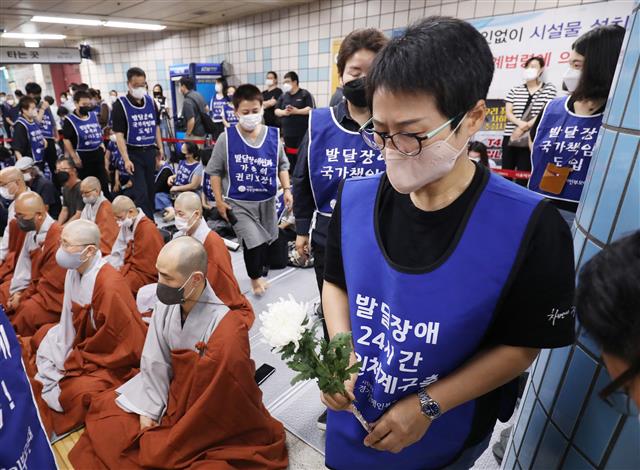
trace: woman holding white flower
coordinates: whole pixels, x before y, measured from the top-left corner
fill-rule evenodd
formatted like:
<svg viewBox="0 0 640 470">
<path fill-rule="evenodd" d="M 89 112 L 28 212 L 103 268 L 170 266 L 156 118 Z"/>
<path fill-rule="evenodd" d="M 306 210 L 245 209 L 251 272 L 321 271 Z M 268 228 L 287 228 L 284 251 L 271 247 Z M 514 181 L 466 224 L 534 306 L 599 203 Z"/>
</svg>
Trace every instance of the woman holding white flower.
<svg viewBox="0 0 640 470">
<path fill-rule="evenodd" d="M 412 26 L 379 53 L 368 75 L 367 91 L 373 117 L 360 131 L 364 139 L 385 156 L 386 174 L 344 181 L 331 220 L 327 241 L 323 307 L 330 336 L 352 332 L 355 353 L 351 361 L 361 361 L 360 371 L 345 382 L 345 394 L 323 394 L 323 401 L 331 410 L 327 418 L 326 466 L 336 469 L 400 469 L 470 468 L 487 446 L 497 418 L 509 419 L 517 397 L 513 381 L 533 362 L 540 348 L 561 347 L 574 342 L 573 296 L 574 276 L 571 233 L 556 209 L 542 198 L 496 175 L 467 158 L 467 142 L 481 127 L 486 114 L 485 100 L 493 75 L 493 57 L 485 38 L 468 23 L 453 18 L 429 17 Z M 353 404 L 371 426 L 367 433 L 349 410 Z"/>
</svg>

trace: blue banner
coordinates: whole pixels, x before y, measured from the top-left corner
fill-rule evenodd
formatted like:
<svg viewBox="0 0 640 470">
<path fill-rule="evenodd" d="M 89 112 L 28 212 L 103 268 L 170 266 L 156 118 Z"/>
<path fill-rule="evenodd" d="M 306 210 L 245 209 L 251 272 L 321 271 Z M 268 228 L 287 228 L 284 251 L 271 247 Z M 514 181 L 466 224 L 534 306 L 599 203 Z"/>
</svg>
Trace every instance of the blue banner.
<svg viewBox="0 0 640 470">
<path fill-rule="evenodd" d="M 20 345 L 3 308 L 0 305 L 0 470 L 11 469 L 25 470 L 30 469 L 38 470 L 57 469 L 53 453 L 39 417 L 37 409 L 22 361 Z"/>
</svg>

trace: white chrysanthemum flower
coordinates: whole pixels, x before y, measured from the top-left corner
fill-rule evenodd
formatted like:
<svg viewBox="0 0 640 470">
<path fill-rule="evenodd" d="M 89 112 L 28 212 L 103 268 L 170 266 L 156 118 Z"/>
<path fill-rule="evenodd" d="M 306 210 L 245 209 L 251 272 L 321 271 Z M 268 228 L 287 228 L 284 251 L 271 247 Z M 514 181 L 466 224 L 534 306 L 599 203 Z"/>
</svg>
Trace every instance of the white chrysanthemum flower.
<svg viewBox="0 0 640 470">
<path fill-rule="evenodd" d="M 302 334 L 310 327 L 310 321 L 303 325 L 307 318 L 308 304 L 306 303 L 296 302 L 292 295 L 287 299 L 280 298 L 277 302 L 268 304 L 268 310 L 259 315 L 262 324 L 260 331 L 264 337 L 264 341 L 272 347 L 279 349 L 290 343 L 295 343 L 295 351 L 297 351 Z"/>
</svg>

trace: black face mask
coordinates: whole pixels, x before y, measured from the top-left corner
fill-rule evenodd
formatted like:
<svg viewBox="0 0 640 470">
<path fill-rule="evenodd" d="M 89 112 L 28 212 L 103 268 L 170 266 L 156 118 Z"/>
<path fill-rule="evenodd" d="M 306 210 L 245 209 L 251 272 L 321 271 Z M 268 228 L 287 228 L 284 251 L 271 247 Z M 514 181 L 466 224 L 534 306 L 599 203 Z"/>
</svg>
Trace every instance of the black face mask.
<svg viewBox="0 0 640 470">
<path fill-rule="evenodd" d="M 350 81 L 344 84 L 343 89 L 343 93 L 346 99 L 354 105 L 354 106 L 362 108 L 367 107 L 368 104 L 366 99 L 365 84 L 365 77 L 360 77 L 360 78 Z"/>
<path fill-rule="evenodd" d="M 34 96 L 34 99 L 36 103 L 36 107 L 37 106 L 39 105 L 41 101 L 41 97 L 39 96 Z"/>
<path fill-rule="evenodd" d="M 155 92 L 154 91 L 153 96 L 157 98 L 162 96 L 162 93 L 160 92 Z"/>
<path fill-rule="evenodd" d="M 16 217 L 16 221 L 19 229 L 23 231 L 24 232 L 28 232 L 36 230 L 35 219 L 24 219 L 20 217 Z"/>
<path fill-rule="evenodd" d="M 182 305 L 185 301 L 185 286 L 190 282 L 191 276 L 189 277 L 180 288 L 176 288 L 168 286 L 159 282 L 157 283 L 157 287 L 156 294 L 159 301 L 166 305 Z"/>
<path fill-rule="evenodd" d="M 69 180 L 70 176 L 69 172 L 65 171 L 58 171 L 56 174 L 56 179 L 61 186 L 65 184 Z"/>
<path fill-rule="evenodd" d="M 91 106 L 80 106 L 79 109 L 79 113 L 84 116 L 88 115 L 92 108 Z"/>
</svg>

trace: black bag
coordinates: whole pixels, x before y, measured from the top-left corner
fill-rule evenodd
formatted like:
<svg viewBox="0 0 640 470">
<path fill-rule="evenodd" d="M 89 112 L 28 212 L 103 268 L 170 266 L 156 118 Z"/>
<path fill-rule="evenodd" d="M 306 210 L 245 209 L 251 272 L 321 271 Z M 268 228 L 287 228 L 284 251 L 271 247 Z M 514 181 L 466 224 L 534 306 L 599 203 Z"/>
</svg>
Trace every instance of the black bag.
<svg viewBox="0 0 640 470">
<path fill-rule="evenodd" d="M 199 107 L 197 102 L 192 98 L 187 96 L 186 99 L 190 99 L 194 104 L 197 112 L 206 134 L 212 135 L 216 132 L 216 128 L 210 116 L 203 110 Z"/>
</svg>

